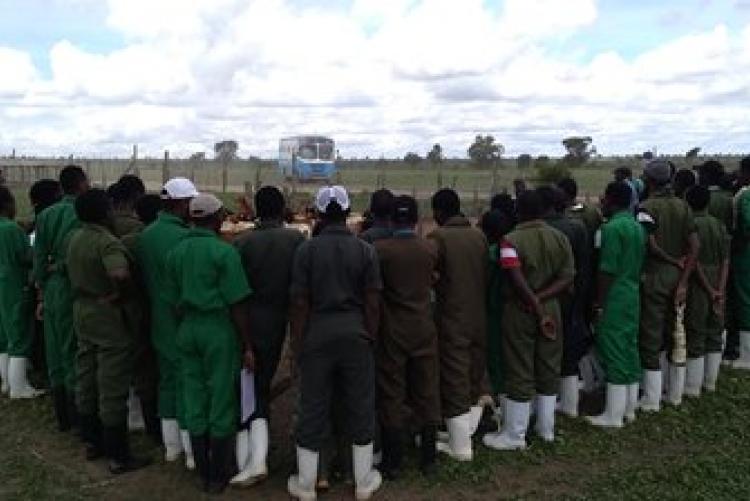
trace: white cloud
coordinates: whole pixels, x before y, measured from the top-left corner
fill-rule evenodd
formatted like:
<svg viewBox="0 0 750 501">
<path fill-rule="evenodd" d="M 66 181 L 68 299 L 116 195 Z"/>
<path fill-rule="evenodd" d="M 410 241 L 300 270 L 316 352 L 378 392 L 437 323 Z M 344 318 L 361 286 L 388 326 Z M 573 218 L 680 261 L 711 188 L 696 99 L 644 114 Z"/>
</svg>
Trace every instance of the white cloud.
<svg viewBox="0 0 750 501">
<path fill-rule="evenodd" d="M 569 133 L 593 134 L 602 152 L 639 150 L 655 142 L 678 151 L 690 144 L 709 140 L 722 147 L 746 148 L 750 128 L 743 113 L 750 101 L 750 26 L 737 33 L 724 26 L 678 38 L 630 60 L 614 50 L 602 51 L 583 63 L 549 49 L 596 22 L 601 15 L 594 0 L 506 0 L 502 7 L 479 0 L 354 0 L 348 9 L 299 8 L 284 0 L 110 0 L 107 25 L 125 38 L 126 46 L 106 53 L 93 52 L 72 40 L 60 40 L 50 50 L 51 77 L 42 77 L 27 53 L 0 46 L 0 150 L 20 146 L 36 152 L 125 154 L 135 141 L 150 155 L 169 145 L 174 154 L 186 155 L 195 149 L 208 149 L 217 138 L 234 137 L 240 141 L 243 154 L 273 154 L 279 136 L 310 132 L 332 134 L 345 155 L 401 155 L 408 150 L 422 151 L 440 140 L 450 154 L 462 155 L 475 132 L 493 133 L 508 146 L 509 153 L 560 152 L 559 139 Z M 731 131 L 732 137 L 715 132 Z"/>
</svg>

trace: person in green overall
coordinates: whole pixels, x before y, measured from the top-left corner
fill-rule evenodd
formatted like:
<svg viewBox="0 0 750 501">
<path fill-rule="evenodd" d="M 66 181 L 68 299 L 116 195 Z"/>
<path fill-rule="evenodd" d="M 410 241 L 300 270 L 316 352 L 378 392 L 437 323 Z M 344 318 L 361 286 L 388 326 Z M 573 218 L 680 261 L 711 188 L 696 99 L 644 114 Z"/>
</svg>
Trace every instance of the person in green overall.
<svg viewBox="0 0 750 501">
<path fill-rule="evenodd" d="M 523 192 L 517 199 L 518 225 L 504 238 L 500 250 L 500 264 L 507 273 L 512 286 L 505 289 L 505 306 L 503 312 L 503 328 L 502 346 L 504 357 L 506 397 L 503 402 L 503 424 L 501 432 L 486 434 L 483 439 L 485 446 L 498 450 L 512 450 L 526 448 L 525 438 L 530 415 L 531 399 L 535 399 L 536 417 L 535 432 L 546 442 L 554 441 L 554 419 L 563 349 L 562 318 L 559 297 L 572 287 L 575 273 L 573 254 L 570 244 L 565 236 L 542 221 L 542 202 L 536 190 Z"/>
<path fill-rule="evenodd" d="M 268 474 L 267 461 L 269 442 L 269 432 L 271 385 L 279 364 L 288 328 L 289 292 L 295 251 L 304 240 L 304 236 L 297 230 L 284 227 L 283 219 L 286 206 L 283 194 L 274 186 L 264 186 L 255 193 L 255 207 L 259 221 L 254 229 L 238 237 L 234 243 L 240 254 L 248 282 L 254 291 L 249 301 L 249 312 L 253 327 L 254 343 L 258 358 L 262 362 L 255 374 L 256 408 L 254 413 L 243 426 L 237 437 L 237 457 L 239 473 L 232 479 L 231 485 L 250 486 L 266 478 Z"/>
<path fill-rule="evenodd" d="M 15 220 L 16 212 L 16 204 L 13 195 L 7 187 L 0 185 L 0 366 L 2 377 L 3 393 L 8 393 L 11 399 L 34 398 L 44 393 L 31 386 L 27 378 L 28 361 L 31 354 L 32 344 L 32 333 L 30 326 L 33 298 L 29 275 L 32 263 L 30 246 L 28 237 Z"/>
<path fill-rule="evenodd" d="M 607 384 L 604 414 L 586 417 L 592 425 L 605 427 L 622 427 L 624 419 L 634 420 L 638 398 L 641 370 L 638 346 L 640 307 L 640 277 L 646 250 L 646 234 L 643 226 L 636 221 L 630 207 L 632 189 L 626 182 L 614 182 L 607 186 L 603 200 L 603 211 L 608 220 L 601 228 L 601 245 L 596 300 L 594 304 L 595 318 L 595 345 L 597 355 L 605 371 Z"/>
<path fill-rule="evenodd" d="M 670 389 L 665 382 L 668 376 L 671 393 L 675 397 L 682 394 L 686 368 L 672 360 L 671 351 L 673 346 L 672 335 L 676 327 L 677 308 L 686 302 L 688 283 L 699 252 L 699 245 L 692 213 L 686 202 L 673 194 L 670 187 L 674 169 L 669 162 L 662 160 L 652 160 L 643 170 L 649 196 L 641 205 L 642 212 L 638 214 L 639 220 L 645 223 L 649 231 L 648 250 L 643 273 L 639 347 L 644 375 L 642 387 L 644 395 L 639 405 L 640 409 L 647 412 L 659 412 L 663 389 Z M 660 354 L 664 351 L 670 352 L 668 367 L 661 361 Z"/>
<path fill-rule="evenodd" d="M 176 343 L 178 327 L 176 313 L 163 296 L 165 285 L 165 268 L 167 256 L 190 232 L 188 224 L 190 200 L 199 194 L 192 182 L 185 178 L 173 178 L 163 185 L 161 196 L 164 203 L 164 210 L 160 212 L 156 221 L 144 229 L 136 240 L 135 249 L 138 268 L 143 275 L 149 300 L 149 311 L 151 323 L 151 340 L 156 351 L 159 378 L 158 393 L 158 412 L 161 419 L 162 437 L 165 450 L 165 461 L 176 462 L 185 451 L 185 463 L 189 470 L 195 465 L 190 442 L 190 436 L 185 427 L 182 411 L 182 393 L 179 375 L 179 354 Z"/>
<path fill-rule="evenodd" d="M 734 208 L 735 232 L 733 240 L 732 275 L 732 281 L 735 293 L 735 305 L 734 320 L 739 333 L 739 357 L 731 364 L 735 369 L 750 370 L 750 282 L 748 278 L 750 274 L 750 157 L 746 157 L 741 162 L 738 182 L 743 188 L 739 191 L 734 200 Z"/>
<path fill-rule="evenodd" d="M 687 192 L 686 199 L 694 214 L 698 237 L 700 242 L 700 252 L 695 272 L 690 282 L 685 315 L 685 325 L 687 337 L 687 367 L 684 394 L 690 397 L 700 397 L 702 387 L 706 387 L 709 391 L 714 391 L 722 357 L 725 303 L 725 295 L 729 272 L 730 237 L 723 223 L 706 212 L 710 202 L 710 190 L 703 186 L 696 186 Z"/>
<path fill-rule="evenodd" d="M 85 172 L 79 166 L 69 165 L 61 170 L 59 178 L 64 195 L 61 200 L 43 211 L 37 216 L 33 253 L 33 276 L 37 286 L 41 289 L 43 299 L 42 306 L 47 364 L 55 413 L 59 430 L 66 431 L 76 423 L 75 394 L 75 372 L 76 340 L 73 323 L 73 300 L 68 276 L 65 267 L 65 260 L 68 238 L 71 232 L 79 226 L 74 205 L 76 197 L 86 192 L 90 187 Z"/>
<path fill-rule="evenodd" d="M 483 412 L 478 399 L 489 392 L 486 369 L 486 345 L 487 341 L 485 304 L 488 257 L 488 244 L 481 231 L 473 227 L 469 221 L 461 212 L 460 198 L 453 189 L 441 189 L 432 198 L 433 217 L 439 227 L 426 237 L 435 244 L 438 251 L 438 280 L 435 286 L 435 318 L 438 331 L 440 366 L 441 405 L 448 432 L 448 443 L 438 443 L 438 449 L 457 461 L 471 461 L 473 457 L 472 435 L 477 431 Z"/>
<path fill-rule="evenodd" d="M 248 284 L 239 253 L 234 247 L 220 239 L 219 234 L 226 212 L 221 202 L 213 195 L 202 193 L 191 200 L 189 210 L 194 226 L 169 254 L 164 268 L 165 280 L 164 297 L 179 316 L 179 330 L 176 342 L 180 358 L 180 375 L 184 400 L 184 417 L 194 450 L 196 466 L 206 492 L 219 494 L 226 487 L 234 470 L 234 442 L 238 419 L 240 415 L 238 400 L 241 361 L 247 370 L 255 371 L 255 359 L 250 334 L 248 300 L 252 292 Z"/>
<path fill-rule="evenodd" d="M 144 228 L 144 224 L 138 217 L 135 210 L 135 207 L 139 199 L 145 195 L 145 187 L 143 181 L 138 177 L 131 175 L 124 175 L 117 182 L 108 189 L 108 193 L 113 202 L 114 210 L 114 234 L 120 238 L 138 233 Z"/>
<path fill-rule="evenodd" d="M 147 466 L 151 461 L 133 457 L 129 447 L 127 420 L 127 399 L 135 367 L 133 358 L 135 341 L 132 320 L 127 314 L 127 297 L 136 294 L 132 281 L 131 265 L 132 259 L 122 242 L 111 233 L 113 213 L 111 202 L 105 191 L 93 188 L 76 199 L 75 208 L 81 227 L 71 232 L 66 258 L 66 266 L 74 299 L 73 314 L 78 343 L 76 361 L 76 397 L 80 418 L 81 436 L 87 446 L 87 458 L 91 460 L 106 456 L 109 460 L 109 471 L 113 474 L 121 474 Z"/>
<path fill-rule="evenodd" d="M 583 202 L 578 202 L 578 186 L 576 181 L 570 177 L 561 179 L 557 184 L 557 187 L 562 190 L 565 197 L 566 215 L 572 218 L 582 221 L 588 230 L 589 238 L 593 249 L 594 236 L 599 229 L 603 221 L 600 211 L 595 207 Z"/>
</svg>

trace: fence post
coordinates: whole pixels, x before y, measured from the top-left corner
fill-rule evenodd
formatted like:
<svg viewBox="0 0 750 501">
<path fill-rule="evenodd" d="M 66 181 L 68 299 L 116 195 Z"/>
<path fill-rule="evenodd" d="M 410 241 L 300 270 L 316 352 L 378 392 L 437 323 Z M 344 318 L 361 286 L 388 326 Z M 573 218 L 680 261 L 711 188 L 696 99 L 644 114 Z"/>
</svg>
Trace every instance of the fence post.
<svg viewBox="0 0 750 501">
<path fill-rule="evenodd" d="M 227 193 L 228 183 L 228 172 L 229 158 L 222 158 L 222 178 L 221 182 L 222 184 L 222 193 Z"/>
<path fill-rule="evenodd" d="M 164 155 L 164 159 L 162 167 L 162 185 L 166 184 L 166 183 L 169 179 L 169 151 L 165 149 Z"/>
</svg>

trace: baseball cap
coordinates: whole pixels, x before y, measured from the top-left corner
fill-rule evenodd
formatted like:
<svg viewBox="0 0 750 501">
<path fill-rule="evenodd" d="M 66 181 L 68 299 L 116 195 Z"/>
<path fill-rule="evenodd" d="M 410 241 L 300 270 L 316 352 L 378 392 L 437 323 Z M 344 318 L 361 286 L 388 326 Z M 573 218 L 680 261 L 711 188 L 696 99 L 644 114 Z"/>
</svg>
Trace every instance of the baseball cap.
<svg viewBox="0 0 750 501">
<path fill-rule="evenodd" d="M 199 194 L 190 201 L 189 211 L 190 209 L 190 216 L 194 218 L 203 218 L 211 216 L 215 214 L 223 208 L 223 204 L 218 198 L 211 194 Z"/>
<path fill-rule="evenodd" d="M 644 175 L 656 182 L 662 184 L 668 183 L 672 176 L 672 168 L 668 161 L 662 160 L 652 160 L 644 167 Z"/>
<path fill-rule="evenodd" d="M 331 186 L 327 187 L 324 187 L 319 190 L 316 197 L 316 209 L 320 212 L 324 214 L 327 210 L 330 203 L 335 202 L 344 210 L 348 210 L 350 207 L 350 199 L 344 187 L 340 186 Z"/>
<path fill-rule="evenodd" d="M 178 200 L 192 198 L 198 196 L 199 194 L 194 185 L 189 179 L 181 177 L 177 177 L 171 179 L 165 183 L 161 191 L 161 198 L 167 200 Z"/>
</svg>

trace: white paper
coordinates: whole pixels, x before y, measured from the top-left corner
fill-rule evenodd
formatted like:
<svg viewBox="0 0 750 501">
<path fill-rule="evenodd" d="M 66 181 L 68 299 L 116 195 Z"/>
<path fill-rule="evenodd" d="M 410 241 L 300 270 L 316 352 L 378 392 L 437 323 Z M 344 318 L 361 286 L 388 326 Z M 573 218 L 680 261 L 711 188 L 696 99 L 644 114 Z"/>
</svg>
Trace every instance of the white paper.
<svg viewBox="0 0 750 501">
<path fill-rule="evenodd" d="M 256 405 L 255 387 L 254 378 L 254 373 L 246 369 L 241 369 L 241 407 L 242 411 L 241 418 L 241 422 L 246 422 L 252 415 L 255 411 Z"/>
</svg>

